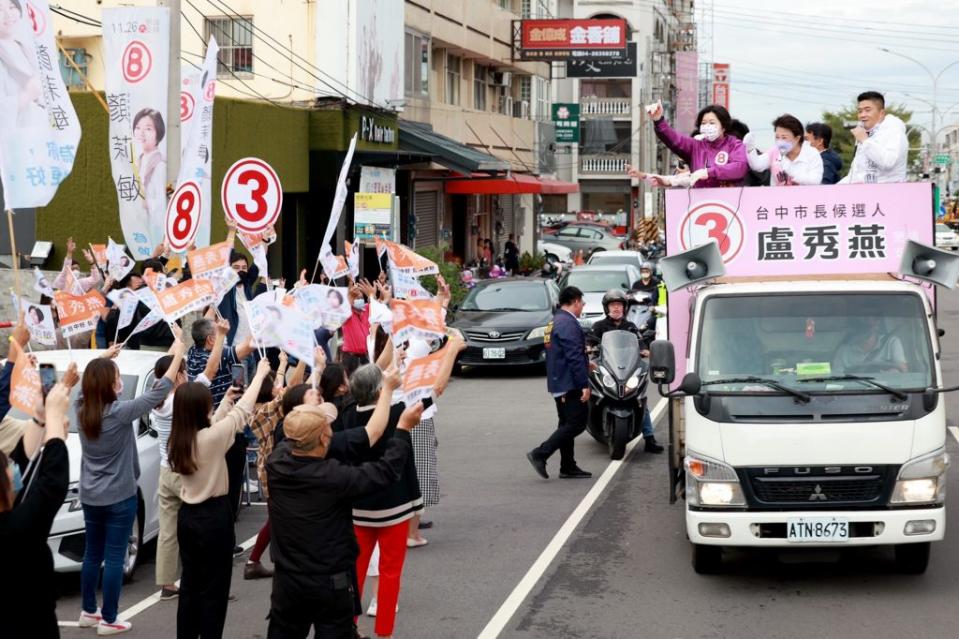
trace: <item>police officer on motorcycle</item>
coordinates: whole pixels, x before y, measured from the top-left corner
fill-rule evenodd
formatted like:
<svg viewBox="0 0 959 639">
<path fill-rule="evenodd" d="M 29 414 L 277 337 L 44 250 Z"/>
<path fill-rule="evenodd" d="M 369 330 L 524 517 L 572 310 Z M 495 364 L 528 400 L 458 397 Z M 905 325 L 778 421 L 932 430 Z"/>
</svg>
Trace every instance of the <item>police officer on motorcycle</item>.
<svg viewBox="0 0 959 639">
<path fill-rule="evenodd" d="M 621 330 L 633 333 L 640 342 L 640 349 L 643 357 L 649 357 L 648 345 L 643 341 L 639 328 L 625 317 L 628 306 L 628 296 L 620 289 L 610 289 L 604 296 L 602 301 L 605 317 L 592 325 L 592 337 L 596 340 L 601 342 L 603 334 L 609 331 Z M 645 451 L 652 453 L 662 453 L 664 448 L 656 442 L 650 414 L 647 406 L 644 411 L 642 429 Z"/>
</svg>

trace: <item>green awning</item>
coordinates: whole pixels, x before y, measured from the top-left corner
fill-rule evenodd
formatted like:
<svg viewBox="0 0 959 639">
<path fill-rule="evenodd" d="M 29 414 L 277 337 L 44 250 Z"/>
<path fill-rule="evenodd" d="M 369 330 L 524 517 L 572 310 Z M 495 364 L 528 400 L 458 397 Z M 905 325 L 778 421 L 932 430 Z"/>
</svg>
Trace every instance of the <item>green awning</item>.
<svg viewBox="0 0 959 639">
<path fill-rule="evenodd" d="M 399 145 L 401 150 L 432 156 L 434 161 L 452 170 L 468 175 L 475 172 L 504 172 L 510 170 L 509 163 L 434 132 L 431 125 L 415 122 L 399 120 Z"/>
</svg>

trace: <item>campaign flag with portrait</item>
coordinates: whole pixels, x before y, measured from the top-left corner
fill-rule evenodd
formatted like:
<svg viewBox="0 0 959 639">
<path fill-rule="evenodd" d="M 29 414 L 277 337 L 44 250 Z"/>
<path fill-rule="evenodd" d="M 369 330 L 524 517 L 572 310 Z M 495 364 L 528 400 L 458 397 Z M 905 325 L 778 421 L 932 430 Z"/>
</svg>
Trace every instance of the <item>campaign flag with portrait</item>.
<svg viewBox="0 0 959 639">
<path fill-rule="evenodd" d="M 412 300 L 393 299 L 390 303 L 392 314 L 393 341 L 395 345 L 414 338 L 422 338 L 427 340 L 444 337 L 446 331 L 444 310 L 440 301 L 436 299 Z"/>
<path fill-rule="evenodd" d="M 57 346 L 56 332 L 51 307 L 47 305 L 36 304 L 25 298 L 19 298 L 14 294 L 12 294 L 14 307 L 18 314 L 23 313 L 23 320 L 30 334 L 30 340 L 46 346 Z"/>
<path fill-rule="evenodd" d="M 348 295 L 348 289 L 344 287 L 334 287 L 316 284 L 311 284 L 296 288 L 292 291 L 292 296 L 300 310 L 308 317 L 312 328 L 324 327 L 330 330 L 336 330 L 348 320 L 351 314 L 351 308 Z"/>
<path fill-rule="evenodd" d="M 37 409 L 42 400 L 42 385 L 38 369 L 15 340 L 11 340 L 11 351 L 17 355 L 12 373 L 9 400 L 12 406 L 33 417 L 38 417 Z"/>
<path fill-rule="evenodd" d="M 0 40 L 0 177 L 2 181 L 4 205 L 6 209 L 45 207 L 53 198 L 59 186 L 71 173 L 81 135 L 80 123 L 61 75 L 60 60 L 48 0 L 4 0 L 4 35 Z"/>
<path fill-rule="evenodd" d="M 126 243 L 136 260 L 147 259 L 166 236 L 167 188 L 167 144 L 170 19 L 168 7 L 118 7 L 102 9 L 102 27 L 103 31 L 106 99 L 109 109 L 109 151 L 114 185 L 117 193 L 121 225 Z"/>
<path fill-rule="evenodd" d="M 107 266 L 107 273 L 116 282 L 121 280 L 132 271 L 135 265 L 134 261 L 126 252 L 123 245 L 118 244 L 109 238 L 106 250 Z"/>
</svg>

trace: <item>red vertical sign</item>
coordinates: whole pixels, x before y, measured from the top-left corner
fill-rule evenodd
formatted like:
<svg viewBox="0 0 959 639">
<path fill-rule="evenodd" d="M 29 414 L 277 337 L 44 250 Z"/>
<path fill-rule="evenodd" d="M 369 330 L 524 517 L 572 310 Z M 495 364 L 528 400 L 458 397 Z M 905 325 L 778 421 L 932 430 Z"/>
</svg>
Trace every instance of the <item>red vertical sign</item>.
<svg viewBox="0 0 959 639">
<path fill-rule="evenodd" d="M 730 65 L 726 63 L 727 64 L 713 63 L 712 103 L 723 106 L 728 110 L 730 101 L 729 69 Z"/>
</svg>

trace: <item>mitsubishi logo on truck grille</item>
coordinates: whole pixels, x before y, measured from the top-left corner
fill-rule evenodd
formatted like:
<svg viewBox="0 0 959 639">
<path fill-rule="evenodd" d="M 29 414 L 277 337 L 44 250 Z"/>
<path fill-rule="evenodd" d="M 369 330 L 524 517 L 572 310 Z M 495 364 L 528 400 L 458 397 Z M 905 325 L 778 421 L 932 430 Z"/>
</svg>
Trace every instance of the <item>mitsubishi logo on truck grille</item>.
<svg viewBox="0 0 959 639">
<path fill-rule="evenodd" d="M 809 501 L 827 501 L 828 497 L 823 493 L 820 485 L 816 484 L 812 493 L 809 497 Z"/>
</svg>

